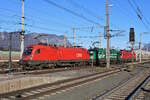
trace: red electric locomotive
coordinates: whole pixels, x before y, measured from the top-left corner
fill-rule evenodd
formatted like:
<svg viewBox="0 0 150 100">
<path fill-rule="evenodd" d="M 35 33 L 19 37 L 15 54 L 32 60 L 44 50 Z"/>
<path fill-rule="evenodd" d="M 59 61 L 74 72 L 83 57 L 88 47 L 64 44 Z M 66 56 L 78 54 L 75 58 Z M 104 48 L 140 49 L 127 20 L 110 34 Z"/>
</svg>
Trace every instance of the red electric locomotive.
<svg viewBox="0 0 150 100">
<path fill-rule="evenodd" d="M 132 51 L 124 50 L 122 50 L 120 51 L 121 55 L 121 60 L 124 62 L 128 62 L 132 60 Z M 135 61 L 135 52 L 133 52 L 133 58 Z"/>
<path fill-rule="evenodd" d="M 63 65 L 71 65 L 84 64 L 88 63 L 89 58 L 89 54 L 87 50 L 85 48 L 75 47 L 65 47 L 67 48 L 60 46 L 56 46 L 40 44 L 36 44 L 34 45 L 28 46 L 25 50 L 22 57 L 21 62 L 21 64 L 31 67 L 30 65 L 32 65 L 33 68 L 33 65 L 37 67 L 36 65 L 40 65 L 41 68 L 41 66 L 44 67 L 41 65 L 52 67 L 50 66 Z"/>
</svg>

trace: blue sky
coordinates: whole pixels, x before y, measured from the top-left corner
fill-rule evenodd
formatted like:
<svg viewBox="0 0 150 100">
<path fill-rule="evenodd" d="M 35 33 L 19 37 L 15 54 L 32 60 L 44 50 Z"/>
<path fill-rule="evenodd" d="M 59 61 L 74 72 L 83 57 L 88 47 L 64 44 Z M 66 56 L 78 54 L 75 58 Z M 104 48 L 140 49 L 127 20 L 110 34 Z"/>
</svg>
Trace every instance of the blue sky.
<svg viewBox="0 0 150 100">
<path fill-rule="evenodd" d="M 98 36 L 100 31 L 104 36 L 104 28 L 97 28 L 89 29 L 82 29 L 82 27 L 94 27 L 92 26 L 98 27 L 95 24 L 87 21 L 86 20 L 76 16 L 52 5 L 47 2 L 44 2 L 47 0 L 25 0 L 25 25 L 26 35 L 30 32 L 48 33 L 53 34 L 62 35 L 66 32 L 68 38 L 71 43 L 73 41 L 71 37 L 73 36 L 72 30 L 73 26 L 74 28 L 81 28 L 75 31 L 76 35 L 76 42 L 77 44 L 81 44 L 81 42 L 83 46 L 88 48 L 94 41 L 98 41 L 99 37 L 93 38 L 77 38 L 80 36 Z M 119 37 L 115 37 L 111 38 L 111 47 L 120 48 L 125 48 L 130 44 L 126 44 L 128 43 L 129 28 L 134 26 L 135 30 L 136 42 L 137 44 L 139 41 L 139 33 L 142 32 L 150 32 L 150 29 L 146 28 L 138 18 L 136 14 L 129 4 L 128 0 L 109 0 L 110 8 L 109 6 L 110 29 L 117 30 L 125 30 L 124 35 L 125 36 Z M 82 16 L 84 16 L 89 19 L 104 26 L 106 25 L 106 13 L 105 8 L 106 0 L 49 0 L 56 3 L 72 11 L 77 13 Z M 1 20 L 0 27 L 0 31 L 13 31 L 20 30 L 22 25 L 18 24 L 21 22 L 21 0 L 0 0 L 0 22 Z M 150 2 L 149 0 L 129 0 L 133 3 L 134 1 L 139 7 L 142 13 L 143 17 L 145 17 L 147 21 L 147 26 L 150 28 L 149 24 L 150 20 L 149 6 Z M 150 42 L 150 34 L 146 34 L 141 37 L 144 44 Z M 102 47 L 106 47 L 106 41 L 103 36 L 102 39 Z M 111 34 L 115 34 L 114 32 L 112 33 L 111 31 Z"/>
</svg>

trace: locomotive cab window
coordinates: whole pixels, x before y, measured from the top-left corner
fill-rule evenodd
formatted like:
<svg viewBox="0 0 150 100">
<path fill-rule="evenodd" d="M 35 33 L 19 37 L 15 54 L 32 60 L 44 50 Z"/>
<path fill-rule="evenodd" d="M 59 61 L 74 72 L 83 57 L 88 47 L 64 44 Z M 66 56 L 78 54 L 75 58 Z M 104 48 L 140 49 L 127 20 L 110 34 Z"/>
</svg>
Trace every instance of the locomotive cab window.
<svg viewBox="0 0 150 100">
<path fill-rule="evenodd" d="M 25 48 L 24 53 L 24 55 L 30 55 L 32 52 L 33 48 Z"/>
<path fill-rule="evenodd" d="M 37 49 L 35 52 L 35 54 L 39 54 L 40 53 L 40 49 Z"/>
</svg>

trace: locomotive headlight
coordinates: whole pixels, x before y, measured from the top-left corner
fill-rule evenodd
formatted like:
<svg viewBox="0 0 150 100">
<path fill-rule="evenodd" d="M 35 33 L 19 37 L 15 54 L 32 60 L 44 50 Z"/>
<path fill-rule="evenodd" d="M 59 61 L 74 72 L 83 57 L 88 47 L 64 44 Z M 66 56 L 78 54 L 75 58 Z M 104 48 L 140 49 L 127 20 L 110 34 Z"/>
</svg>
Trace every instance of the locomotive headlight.
<svg viewBox="0 0 150 100">
<path fill-rule="evenodd" d="M 30 56 L 30 60 L 32 60 L 32 56 Z"/>
</svg>

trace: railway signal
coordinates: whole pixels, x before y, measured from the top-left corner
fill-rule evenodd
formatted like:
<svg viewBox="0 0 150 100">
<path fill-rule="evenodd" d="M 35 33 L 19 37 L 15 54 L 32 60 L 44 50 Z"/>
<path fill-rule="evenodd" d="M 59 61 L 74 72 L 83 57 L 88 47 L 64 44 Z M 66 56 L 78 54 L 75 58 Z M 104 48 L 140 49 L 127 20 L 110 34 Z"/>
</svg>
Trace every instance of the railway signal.
<svg viewBox="0 0 150 100">
<path fill-rule="evenodd" d="M 135 41 L 135 37 L 134 28 L 130 28 L 129 37 L 129 42 L 131 43 L 132 49 L 131 47 L 132 53 L 132 65 L 130 67 L 130 71 L 132 71 L 134 66 L 133 65 L 133 59 L 134 61 L 133 56 L 133 50 Z"/>
<path fill-rule="evenodd" d="M 131 44 L 132 42 L 132 45 L 135 41 L 134 28 L 130 28 L 130 33 L 129 40 Z"/>
</svg>

